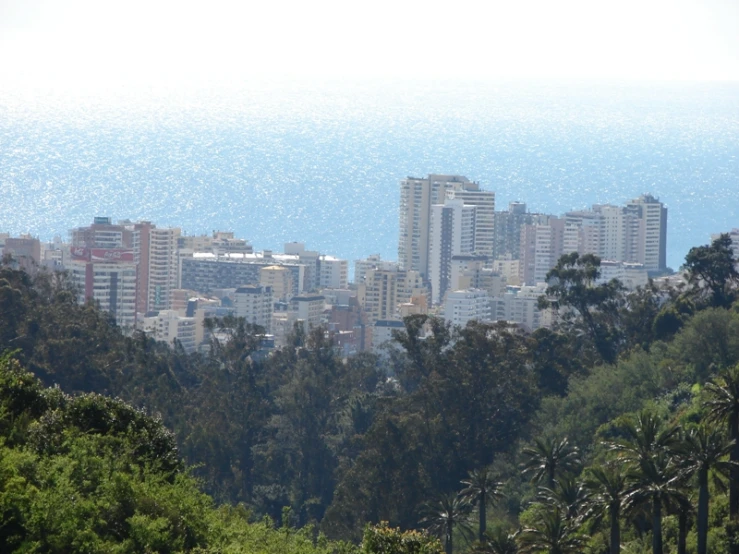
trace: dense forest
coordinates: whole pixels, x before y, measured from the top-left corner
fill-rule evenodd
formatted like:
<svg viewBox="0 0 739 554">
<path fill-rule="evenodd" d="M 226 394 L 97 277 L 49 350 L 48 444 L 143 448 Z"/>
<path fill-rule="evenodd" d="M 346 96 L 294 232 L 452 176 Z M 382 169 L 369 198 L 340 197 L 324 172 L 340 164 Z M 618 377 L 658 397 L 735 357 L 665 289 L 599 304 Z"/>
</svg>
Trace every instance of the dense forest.
<svg viewBox="0 0 739 554">
<path fill-rule="evenodd" d="M 687 284 L 625 291 L 617 281 L 596 285 L 600 261 L 594 256 L 565 255 L 548 275 L 550 285 L 540 304 L 559 313 L 557 326 L 528 333 L 509 325 L 473 323 L 456 330 L 434 317 L 412 315 L 387 351 L 341 359 L 320 327 L 304 334 L 297 327 L 288 346 L 263 357 L 258 350 L 260 330 L 237 318 L 209 321 L 209 330 L 228 330 L 229 342 L 211 341 L 210 354 L 188 354 L 137 333 L 127 337 L 93 304 L 79 305 L 66 275 L 40 271 L 31 275 L 4 265 L 0 270 L 0 475 L 0 549 L 4 552 L 353 552 L 395 552 L 558 553 L 739 552 L 739 278 L 728 235 L 691 250 L 686 259 Z"/>
</svg>

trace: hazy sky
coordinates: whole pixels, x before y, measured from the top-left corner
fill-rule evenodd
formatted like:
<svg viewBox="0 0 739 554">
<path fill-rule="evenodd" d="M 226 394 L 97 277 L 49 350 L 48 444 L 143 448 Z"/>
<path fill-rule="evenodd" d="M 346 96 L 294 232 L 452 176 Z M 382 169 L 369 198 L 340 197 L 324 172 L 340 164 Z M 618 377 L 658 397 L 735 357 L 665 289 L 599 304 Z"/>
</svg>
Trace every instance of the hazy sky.
<svg viewBox="0 0 739 554">
<path fill-rule="evenodd" d="M 436 2 L 432 0 L 242 0 L 0 0 L 0 82 L 24 85 L 81 89 L 114 86 L 188 86 L 212 82 L 255 80 L 265 75 L 318 78 L 338 76 L 455 78 L 546 77 L 705 80 L 739 80 L 739 0 L 505 0 Z"/>
</svg>

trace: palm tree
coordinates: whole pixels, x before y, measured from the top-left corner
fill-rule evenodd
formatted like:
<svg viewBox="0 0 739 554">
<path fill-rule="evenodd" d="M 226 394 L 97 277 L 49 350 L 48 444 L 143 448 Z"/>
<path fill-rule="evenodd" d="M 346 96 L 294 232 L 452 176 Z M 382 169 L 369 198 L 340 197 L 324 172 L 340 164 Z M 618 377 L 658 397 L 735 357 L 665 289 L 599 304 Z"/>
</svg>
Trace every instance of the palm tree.
<svg viewBox="0 0 739 554">
<path fill-rule="evenodd" d="M 487 532 L 484 538 L 484 541 L 480 542 L 471 549 L 471 554 L 518 554 L 518 547 L 516 541 L 516 535 L 508 533 L 508 531 L 501 527 L 495 527 L 492 532 Z"/>
<path fill-rule="evenodd" d="M 708 411 L 706 420 L 726 424 L 728 428 L 728 437 L 734 443 L 730 453 L 730 460 L 739 465 L 739 365 L 723 372 L 719 378 L 709 382 L 705 386 L 705 397 L 703 405 Z M 739 518 L 739 466 L 733 466 L 730 471 L 729 492 L 729 507 L 730 519 L 733 521 Z M 739 547 L 732 547 L 735 553 L 739 551 Z"/>
<path fill-rule="evenodd" d="M 584 546 L 584 541 L 577 533 L 577 526 L 573 520 L 567 520 L 559 509 L 555 508 L 541 511 L 533 526 L 523 529 L 520 533 L 518 539 L 521 554 L 580 554 Z"/>
<path fill-rule="evenodd" d="M 575 520 L 579 523 L 582 519 L 583 509 L 587 503 L 589 494 L 581 481 L 571 475 L 566 475 L 556 480 L 554 488 L 542 487 L 537 496 L 537 500 L 543 504 L 558 508 L 567 520 Z"/>
<path fill-rule="evenodd" d="M 555 481 L 558 476 L 571 472 L 576 472 L 581 465 L 580 453 L 577 447 L 570 445 L 566 437 L 561 440 L 551 439 L 535 439 L 534 444 L 523 449 L 523 454 L 529 458 L 523 465 L 523 473 L 532 475 L 531 481 L 538 484 L 546 478 L 546 486 L 552 490 L 555 485 Z"/>
<path fill-rule="evenodd" d="M 665 427 L 661 419 L 651 412 L 644 410 L 632 418 L 623 418 L 621 428 L 627 437 L 608 443 L 609 449 L 617 452 L 619 459 L 636 464 L 649 459 L 658 452 L 665 451 L 673 447 L 679 442 L 678 427 L 673 425 Z"/>
<path fill-rule="evenodd" d="M 629 491 L 625 497 L 625 507 L 631 508 L 651 504 L 652 514 L 653 550 L 654 554 L 662 554 L 662 507 L 667 504 L 688 507 L 689 502 L 680 488 L 680 474 L 671 450 L 679 442 L 678 429 L 675 425 L 665 426 L 660 418 L 650 411 L 644 410 L 634 417 L 624 418 L 621 427 L 626 437 L 609 443 L 609 448 L 617 453 L 619 461 L 625 462 L 629 465 L 628 478 L 630 482 Z"/>
<path fill-rule="evenodd" d="M 488 505 L 492 505 L 496 500 L 502 497 L 500 490 L 502 483 L 496 480 L 492 471 L 488 469 L 470 471 L 467 479 L 461 481 L 466 487 L 460 492 L 460 496 L 470 502 L 476 503 L 478 507 L 479 517 L 478 540 L 483 543 L 486 529 L 487 521 L 486 509 Z"/>
<path fill-rule="evenodd" d="M 587 473 L 585 484 L 591 494 L 589 498 L 589 515 L 598 521 L 608 517 L 610 521 L 610 554 L 619 554 L 621 549 L 620 538 L 620 516 L 627 489 L 627 479 L 617 465 L 590 468 Z"/>
<path fill-rule="evenodd" d="M 702 426 L 687 433 L 677 450 L 682 462 L 681 466 L 684 476 L 689 477 L 697 474 L 699 491 L 697 522 L 698 548 L 697 554 L 707 554 L 707 543 L 709 508 L 709 475 L 711 471 L 728 477 L 731 471 L 736 468 L 737 464 L 723 459 L 732 451 L 735 442 L 727 439 L 720 431 Z M 717 478 L 716 484 L 721 485 Z"/>
<path fill-rule="evenodd" d="M 662 527 L 662 507 L 666 505 L 677 506 L 683 510 L 690 510 L 690 503 L 682 488 L 681 479 L 682 475 L 674 457 L 662 449 L 650 457 L 640 459 L 636 465 L 632 467 L 628 475 L 631 485 L 626 495 L 624 504 L 627 509 L 650 505 L 652 512 L 652 540 L 653 554 L 663 554 Z"/>
<path fill-rule="evenodd" d="M 424 511 L 426 515 L 421 521 L 421 523 L 427 525 L 430 531 L 436 534 L 444 541 L 446 554 L 453 554 L 453 534 L 455 527 L 460 528 L 463 532 L 471 530 L 468 523 L 468 518 L 470 507 L 469 503 L 464 499 L 456 495 L 451 495 L 442 498 L 434 504 L 427 504 Z"/>
</svg>

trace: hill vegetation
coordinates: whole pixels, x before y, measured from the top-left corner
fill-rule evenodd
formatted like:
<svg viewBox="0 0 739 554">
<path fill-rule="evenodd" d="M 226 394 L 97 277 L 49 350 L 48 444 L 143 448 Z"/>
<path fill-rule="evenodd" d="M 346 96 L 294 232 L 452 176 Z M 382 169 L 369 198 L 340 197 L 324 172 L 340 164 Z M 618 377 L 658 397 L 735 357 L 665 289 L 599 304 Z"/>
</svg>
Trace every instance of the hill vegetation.
<svg viewBox="0 0 739 554">
<path fill-rule="evenodd" d="M 625 291 L 618 283 L 596 284 L 599 260 L 592 256 L 565 255 L 550 274 L 552 284 L 541 304 L 555 307 L 562 316 L 556 328 L 527 333 L 508 325 L 473 323 L 458 330 L 433 317 L 412 316 L 383 356 L 364 353 L 343 361 L 320 329 L 294 333 L 288 346 L 265 358 L 256 355 L 259 330 L 234 317 L 211 323 L 230 332 L 227 344 L 212 341 L 210 353 L 188 355 L 136 333 L 127 337 L 94 304 L 79 305 L 65 274 L 38 273 L 32 276 L 7 266 L 0 268 L 0 371 L 1 410 L 0 498 L 2 550 L 30 552 L 342 552 L 356 547 L 326 539 L 360 542 L 366 552 L 432 552 L 440 546 L 424 536 L 393 529 L 426 529 L 438 536 L 447 552 L 736 552 L 739 515 L 739 454 L 735 440 L 739 434 L 739 281 L 727 236 L 691 250 L 687 258 L 688 286 Z"/>
</svg>

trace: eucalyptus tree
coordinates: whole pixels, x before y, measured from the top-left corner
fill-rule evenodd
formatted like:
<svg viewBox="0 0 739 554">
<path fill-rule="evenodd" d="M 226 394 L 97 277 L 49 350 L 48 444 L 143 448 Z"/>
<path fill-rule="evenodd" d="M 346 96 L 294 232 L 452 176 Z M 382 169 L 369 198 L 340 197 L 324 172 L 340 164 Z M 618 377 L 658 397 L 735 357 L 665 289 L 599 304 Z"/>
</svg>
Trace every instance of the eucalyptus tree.
<svg viewBox="0 0 739 554">
<path fill-rule="evenodd" d="M 467 479 L 462 480 L 461 483 L 467 486 L 460 492 L 460 496 L 472 503 L 477 505 L 479 518 L 478 535 L 478 540 L 483 543 L 487 522 L 487 507 L 502 497 L 501 490 L 502 483 L 496 480 L 495 474 L 490 469 L 486 468 L 481 470 L 474 470 L 469 472 Z"/>
<path fill-rule="evenodd" d="M 607 283 L 597 284 L 600 274 L 601 259 L 591 253 L 580 256 L 577 251 L 560 257 L 555 267 L 547 273 L 546 278 L 548 285 L 545 296 L 540 297 L 539 304 L 541 308 L 564 309 L 562 314 L 564 323 L 569 324 L 576 330 L 581 330 L 589 337 L 596 352 L 605 363 L 611 364 L 616 361 L 621 343 L 620 308 L 624 301 L 624 288 L 618 280 L 612 280 Z"/>
<path fill-rule="evenodd" d="M 531 481 L 536 484 L 543 482 L 550 489 L 554 489 L 556 477 L 575 472 L 580 468 L 582 464 L 579 449 L 569 443 L 566 437 L 562 439 L 544 438 L 535 438 L 533 444 L 524 448 L 522 452 L 527 458 L 523 465 L 522 470 L 525 475 L 531 475 Z"/>
<path fill-rule="evenodd" d="M 736 289 L 739 284 L 739 275 L 733 253 L 731 237 L 727 234 L 722 234 L 709 245 L 691 248 L 686 257 L 686 261 L 683 267 L 687 271 L 688 279 L 693 295 L 700 299 L 704 299 L 714 307 L 729 307 L 736 297 Z"/>
</svg>

